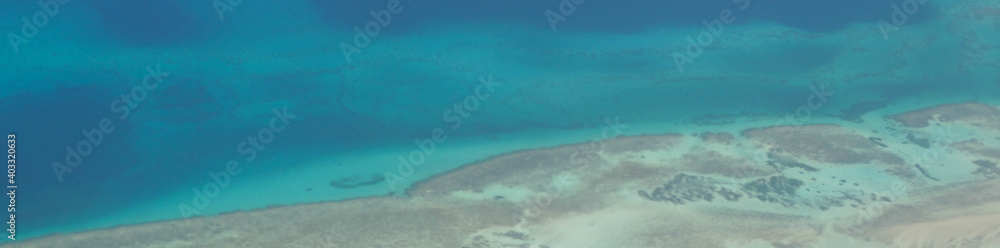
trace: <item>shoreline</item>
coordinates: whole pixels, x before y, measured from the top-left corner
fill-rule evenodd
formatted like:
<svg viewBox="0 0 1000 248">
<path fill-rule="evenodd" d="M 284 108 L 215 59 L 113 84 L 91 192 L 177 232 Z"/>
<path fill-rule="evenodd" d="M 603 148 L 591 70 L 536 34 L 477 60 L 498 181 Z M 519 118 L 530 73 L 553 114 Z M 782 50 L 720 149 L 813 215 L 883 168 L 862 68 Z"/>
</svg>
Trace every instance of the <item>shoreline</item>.
<svg viewBox="0 0 1000 248">
<path fill-rule="evenodd" d="M 117 226 L 113 227 L 67 233 L 55 233 L 23 240 L 15 243 L 25 244 L 79 235 L 93 235 L 110 232 L 117 232 L 166 225 L 176 226 L 185 225 L 190 221 L 203 222 L 218 218 L 232 218 L 243 215 L 253 215 L 309 208 L 367 203 L 391 202 L 416 204 L 434 197 L 418 194 L 414 190 L 419 190 L 426 185 L 441 181 L 450 176 L 462 174 L 479 166 L 483 166 L 507 159 L 516 158 L 533 154 L 543 154 L 558 151 L 572 150 L 587 144 L 588 143 L 574 143 L 534 149 L 525 149 L 513 151 L 491 156 L 471 163 L 467 163 L 446 172 L 435 175 L 413 183 L 406 190 L 403 198 L 395 197 L 391 192 L 385 195 L 359 197 L 337 200 L 281 205 L 272 205 L 261 209 L 229 211 L 213 215 L 193 217 L 188 219 L 173 219 Z M 725 145 L 711 140 L 704 140 L 702 136 L 692 137 L 676 133 L 666 133 L 662 134 L 621 135 L 607 140 L 611 142 L 627 143 L 631 141 L 641 141 L 651 138 L 673 138 L 688 139 L 703 143 L 713 143 L 717 145 Z M 744 129 L 735 139 L 750 139 L 745 136 L 745 132 L 759 131 L 785 127 L 806 128 L 823 128 L 836 127 L 840 129 L 851 130 L 835 124 L 809 124 L 811 125 L 757 127 Z M 945 190 L 961 186 L 952 182 L 937 186 L 929 185 L 926 190 L 935 191 Z M 941 106 L 952 105 L 957 103 L 945 103 L 937 106 L 912 110 L 901 114 L 918 113 Z M 627 152 L 637 152 L 633 149 L 626 149 Z M 444 194 L 445 198 L 451 197 Z"/>
</svg>

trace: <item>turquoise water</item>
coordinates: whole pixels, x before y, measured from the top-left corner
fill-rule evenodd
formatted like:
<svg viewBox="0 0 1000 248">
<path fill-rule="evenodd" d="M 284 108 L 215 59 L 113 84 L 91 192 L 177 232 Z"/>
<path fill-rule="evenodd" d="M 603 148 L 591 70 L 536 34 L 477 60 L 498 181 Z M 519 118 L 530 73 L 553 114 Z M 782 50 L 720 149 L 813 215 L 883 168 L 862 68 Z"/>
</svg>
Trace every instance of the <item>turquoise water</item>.
<svg viewBox="0 0 1000 248">
<path fill-rule="evenodd" d="M 996 50 L 980 54 L 964 46 L 971 40 L 999 40 L 995 29 L 970 38 L 966 33 L 989 28 L 989 21 L 968 21 L 968 25 L 948 26 L 950 2 L 930 2 L 886 40 L 878 30 L 877 21 L 891 18 L 893 1 L 815 1 L 811 3 L 754 2 L 742 11 L 738 1 L 585 1 L 553 31 L 545 16 L 546 10 L 558 10 L 560 1 L 401 1 L 402 9 L 361 52 L 345 59 L 341 43 L 353 44 L 354 28 L 373 20 L 368 11 L 385 9 L 386 1 L 346 4 L 323 1 L 260 2 L 245 1 L 220 17 L 209 1 L 156 2 L 117 0 L 67 3 L 26 44 L 0 49 L 0 114 L 0 126 L 19 135 L 22 160 L 18 171 L 20 238 L 184 217 L 180 204 L 192 205 L 193 190 L 213 181 L 210 173 L 225 170 L 229 160 L 240 161 L 242 170 L 197 214 L 204 215 L 281 205 L 400 193 L 405 185 L 493 155 L 519 150 L 587 141 L 604 126 L 605 118 L 617 118 L 634 126 L 625 134 L 695 132 L 721 126 L 738 130 L 737 119 L 771 123 L 805 105 L 816 86 L 835 92 L 821 108 L 810 112 L 804 123 L 835 122 L 841 111 L 860 101 L 880 101 L 902 110 L 948 102 L 979 101 L 996 104 L 1000 81 Z M 449 137 L 394 189 L 382 182 L 349 188 L 330 187 L 332 181 L 397 173 L 397 157 L 421 149 L 413 141 L 431 138 L 434 128 L 442 128 Z M 680 73 L 671 55 L 688 47 L 687 38 L 705 31 L 701 21 L 716 18 L 724 9 L 735 10 L 737 18 Z M 61 172 L 51 164 L 65 161 L 66 148 L 88 138 L 80 131 L 98 128 L 102 118 L 112 119 L 115 127 L 72 172 Z M 269 125 L 273 109 L 285 109 L 296 117 L 250 160 L 239 144 Z M 147 76 L 147 65 L 169 74 L 123 119 L 114 104 Z M 22 17 L 41 10 L 34 2 L 2 1 L 0 31 L 19 32 Z M 475 94 L 483 76 L 500 84 L 455 126 L 458 114 L 447 111 Z M 934 40 L 913 38 L 941 32 Z"/>
</svg>

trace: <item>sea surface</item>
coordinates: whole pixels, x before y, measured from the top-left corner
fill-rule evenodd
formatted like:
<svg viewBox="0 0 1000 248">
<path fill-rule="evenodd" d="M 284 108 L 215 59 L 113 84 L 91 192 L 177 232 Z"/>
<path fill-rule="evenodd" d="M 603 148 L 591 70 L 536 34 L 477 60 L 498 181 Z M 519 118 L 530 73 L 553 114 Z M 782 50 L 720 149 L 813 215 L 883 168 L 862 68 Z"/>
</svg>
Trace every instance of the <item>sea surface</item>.
<svg viewBox="0 0 1000 248">
<path fill-rule="evenodd" d="M 841 123 L 860 130 L 872 127 L 849 121 L 867 112 L 862 103 L 878 102 L 884 113 L 896 113 L 947 103 L 972 102 L 1000 105 L 999 6 L 975 0 L 926 1 L 889 32 L 880 22 L 894 22 L 896 0 L 786 1 L 749 0 L 661 1 L 647 0 L 373 1 L 146 1 L 136 0 L 68 1 L 50 14 L 34 1 L 0 0 L 0 107 L 0 129 L 17 134 L 19 165 L 17 169 L 17 240 L 24 240 L 49 235 L 287 205 L 390 195 L 400 198 L 411 184 L 493 156 L 523 150 L 587 142 L 599 137 L 609 122 L 629 126 L 616 135 L 692 133 L 783 125 Z M 29 39 L 23 32 L 23 25 L 38 12 L 48 17 Z M 76 166 L 68 166 L 67 154 L 79 153 L 78 144 L 89 142 L 93 146 Z M 115 126 L 95 143 L 93 133 L 101 128 L 105 119 Z M 240 172 L 218 181 L 230 162 L 237 161 Z M 419 161 L 410 174 L 400 166 L 400 158 Z M 378 26 L 377 35 L 358 37 L 370 22 Z M 382 24 L 378 18 L 395 4 L 398 11 Z M 158 85 L 140 91 L 150 74 Z M 731 13 L 732 22 L 714 22 L 724 13 Z M 983 10 L 955 7 L 969 4 L 994 8 Z M 214 183 L 211 197 L 199 195 Z M 12 35 L 25 37 L 27 42 L 12 42 Z M 691 60 L 678 66 L 678 55 Z"/>
</svg>

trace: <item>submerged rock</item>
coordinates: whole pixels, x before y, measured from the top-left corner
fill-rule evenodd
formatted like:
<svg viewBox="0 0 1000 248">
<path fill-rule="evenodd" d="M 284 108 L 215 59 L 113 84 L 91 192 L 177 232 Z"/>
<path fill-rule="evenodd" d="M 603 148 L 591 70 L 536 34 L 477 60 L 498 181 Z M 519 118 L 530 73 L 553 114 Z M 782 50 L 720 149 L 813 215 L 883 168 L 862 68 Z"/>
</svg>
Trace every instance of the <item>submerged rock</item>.
<svg viewBox="0 0 1000 248">
<path fill-rule="evenodd" d="M 756 198 L 762 201 L 769 202 L 781 203 L 782 205 L 789 206 L 793 205 L 791 198 L 793 198 L 797 189 L 804 184 L 802 181 L 795 179 L 782 176 L 773 176 L 766 179 L 758 179 L 743 185 L 743 189 L 751 193 L 751 196 Z"/>
<path fill-rule="evenodd" d="M 906 139 L 915 144 L 926 149 L 930 149 L 930 142 L 928 139 L 924 138 L 918 138 L 916 137 L 912 134 L 907 134 Z"/>
<path fill-rule="evenodd" d="M 371 185 L 379 183 L 385 180 L 385 177 L 381 174 L 373 174 L 367 178 L 357 175 L 350 177 L 343 177 L 336 180 L 330 181 L 330 186 L 343 189 L 348 189 Z"/>
</svg>

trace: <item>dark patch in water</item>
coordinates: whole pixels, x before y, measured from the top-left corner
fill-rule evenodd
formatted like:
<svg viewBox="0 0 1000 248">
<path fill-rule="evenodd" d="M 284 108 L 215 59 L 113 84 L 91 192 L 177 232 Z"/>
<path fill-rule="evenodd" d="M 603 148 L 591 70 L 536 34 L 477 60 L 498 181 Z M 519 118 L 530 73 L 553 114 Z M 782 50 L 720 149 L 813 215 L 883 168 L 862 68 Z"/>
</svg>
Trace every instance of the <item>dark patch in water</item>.
<svg viewBox="0 0 1000 248">
<path fill-rule="evenodd" d="M 922 167 L 918 164 L 915 164 L 915 166 L 921 173 L 922 174 L 926 177 L 930 179 L 935 181 L 939 181 L 940 180 L 936 178 L 929 175 L 927 171 Z"/>
<path fill-rule="evenodd" d="M 30 189 L 34 193 L 18 195 L 18 202 L 30 203 L 31 207 L 18 209 L 18 217 L 29 221 L 18 223 L 22 230 L 40 229 L 47 226 L 56 226 L 63 223 L 115 212 L 128 206 L 128 201 L 145 195 L 132 187 L 122 187 L 119 183 L 124 173 L 108 173 L 126 171 L 138 161 L 131 145 L 132 126 L 129 122 L 118 119 L 118 115 L 110 110 L 110 103 L 119 97 L 124 86 L 113 80 L 106 83 L 57 88 L 53 90 L 26 93 L 10 96 L 5 99 L 16 104 L 0 104 L 0 111 L 8 116 L 18 116 L 0 121 L 0 125 L 17 133 L 20 162 L 37 166 L 18 167 L 19 187 Z M 92 145 L 90 154 L 82 157 L 81 162 L 59 182 L 51 164 L 57 162 L 66 165 L 67 145 L 74 149 L 84 141 Z M 109 118 L 115 127 L 113 131 L 100 137 L 100 144 L 88 141 L 81 131 L 97 129 L 102 118 Z M 45 85 L 56 85 L 58 82 L 36 82 Z M 79 80 L 90 80 L 86 76 Z M 90 75 L 94 79 L 100 75 Z"/>
<path fill-rule="evenodd" d="M 768 21 L 813 32 L 835 31 L 854 23 L 877 23 L 880 19 L 889 20 L 893 11 L 892 4 L 900 5 L 902 1 L 884 0 L 798 1 L 749 1 L 750 5 L 744 10 L 740 10 L 744 2 L 735 3 L 731 0 L 675 0 L 671 1 L 655 0 L 628 0 L 624 1 L 586 1 L 575 6 L 571 14 L 565 16 L 566 20 L 557 24 L 558 31 L 590 31 L 620 33 L 633 33 L 660 26 L 703 26 L 703 21 L 718 19 L 721 11 L 728 9 L 732 11 L 737 23 Z M 417 29 L 421 25 L 434 22 L 480 22 L 507 21 L 545 29 L 552 28 L 545 14 L 548 9 L 559 14 L 560 3 L 569 1 L 512 0 L 508 1 L 487 0 L 483 1 L 443 0 L 431 2 L 420 2 L 400 1 L 403 11 L 393 17 L 386 29 L 392 29 L 393 34 Z M 310 0 L 314 7 L 331 27 L 348 30 L 374 20 L 369 11 L 386 9 L 387 1 L 354 1 L 350 2 L 317 0 Z M 921 5 L 917 13 L 910 16 L 907 26 L 934 17 L 936 10 L 932 4 Z"/>
<path fill-rule="evenodd" d="M 802 181 L 782 176 L 776 176 L 758 179 L 742 185 L 739 189 L 730 189 L 726 187 L 719 187 L 708 177 L 679 174 L 662 186 L 656 188 L 650 193 L 643 190 L 638 191 L 639 196 L 647 200 L 667 202 L 680 205 L 692 202 L 703 201 L 712 202 L 717 195 L 728 201 L 737 201 L 744 196 L 755 198 L 765 202 L 777 203 L 783 206 L 793 206 L 796 196 L 795 191 L 804 184 Z"/>
<path fill-rule="evenodd" d="M 973 174 L 981 174 L 986 176 L 989 178 L 994 178 L 1000 175 L 1000 169 L 996 166 L 997 164 L 989 161 L 983 160 L 977 160 L 972 163 L 982 167 L 973 172 Z"/>
<path fill-rule="evenodd" d="M 865 114 L 872 111 L 884 108 L 887 106 L 885 103 L 877 101 L 865 101 L 863 102 L 859 102 L 854 104 L 850 107 L 841 111 L 840 118 L 844 120 L 858 123 L 862 123 L 864 121 L 859 117 Z"/>
<path fill-rule="evenodd" d="M 638 192 L 640 196 L 648 200 L 657 201 L 664 201 L 679 205 L 691 202 L 702 201 L 706 201 L 711 202 L 715 197 L 714 187 L 707 177 L 693 176 L 682 174 L 678 174 L 672 180 L 660 187 L 655 188 L 651 194 L 641 190 Z M 741 195 L 737 194 L 726 200 L 734 201 L 738 199 Z"/>
<path fill-rule="evenodd" d="M 792 178 L 788 178 L 783 176 L 773 176 L 769 178 L 755 180 L 742 186 L 743 189 L 756 193 L 755 197 L 760 200 L 766 202 L 771 202 L 780 203 L 784 206 L 790 206 L 794 204 L 787 198 L 794 197 L 797 189 L 804 184 L 802 181 Z"/>
<path fill-rule="evenodd" d="M 928 139 L 924 138 L 918 138 L 916 137 L 912 134 L 908 134 L 906 137 L 909 141 L 917 145 L 926 149 L 930 149 L 930 143 Z"/>
<path fill-rule="evenodd" d="M 348 189 L 377 184 L 385 180 L 384 176 L 381 174 L 372 174 L 370 177 L 366 178 L 357 175 L 350 177 L 343 177 L 336 180 L 330 181 L 330 186 L 343 189 Z"/>
<path fill-rule="evenodd" d="M 174 79 L 168 84 L 161 84 L 152 94 L 149 112 L 156 112 L 156 115 L 160 120 L 171 123 L 190 122 L 204 122 L 221 115 L 235 112 L 235 107 L 230 103 L 219 102 L 214 94 L 210 92 L 206 84 L 196 81 Z"/>
<path fill-rule="evenodd" d="M 781 163 L 785 166 L 788 167 L 800 168 L 810 172 L 814 172 L 819 170 L 818 169 L 802 163 L 794 161 L 790 161 L 790 162 Z"/>
<path fill-rule="evenodd" d="M 877 145 L 881 146 L 882 147 L 887 148 L 888 146 L 881 142 L 882 140 L 881 138 L 871 137 L 870 136 L 869 140 Z"/>
<path fill-rule="evenodd" d="M 118 0 L 88 1 L 100 14 L 100 21 L 107 34 L 127 44 L 138 45 L 158 45 L 173 44 L 200 39 L 205 34 L 210 33 L 206 23 L 196 18 L 194 13 L 189 10 L 195 6 L 184 6 L 182 2 L 170 1 Z M 212 8 L 211 4 L 208 2 L 203 4 L 203 8 Z M 216 18 L 211 21 L 218 21 Z"/>
</svg>

